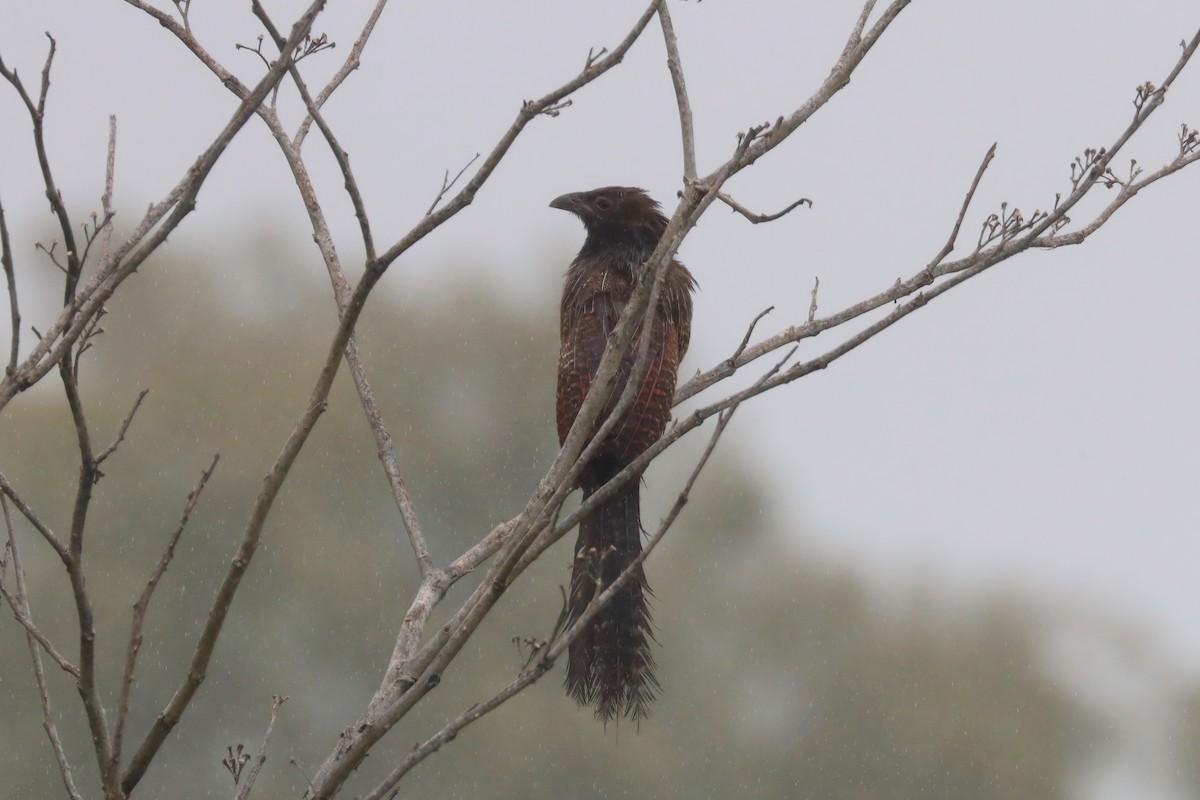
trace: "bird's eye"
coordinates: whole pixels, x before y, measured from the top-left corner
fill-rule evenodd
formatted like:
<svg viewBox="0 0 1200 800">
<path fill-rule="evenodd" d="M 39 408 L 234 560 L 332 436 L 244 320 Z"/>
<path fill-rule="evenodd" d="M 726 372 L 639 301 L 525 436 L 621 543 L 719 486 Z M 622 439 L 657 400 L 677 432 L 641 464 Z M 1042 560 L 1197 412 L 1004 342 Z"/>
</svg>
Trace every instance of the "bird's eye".
<svg viewBox="0 0 1200 800">
<path fill-rule="evenodd" d="M 599 197 L 596 201 L 596 207 L 602 211 L 606 211 L 610 209 L 612 205 L 612 203 L 608 198 L 604 197 Z"/>
</svg>

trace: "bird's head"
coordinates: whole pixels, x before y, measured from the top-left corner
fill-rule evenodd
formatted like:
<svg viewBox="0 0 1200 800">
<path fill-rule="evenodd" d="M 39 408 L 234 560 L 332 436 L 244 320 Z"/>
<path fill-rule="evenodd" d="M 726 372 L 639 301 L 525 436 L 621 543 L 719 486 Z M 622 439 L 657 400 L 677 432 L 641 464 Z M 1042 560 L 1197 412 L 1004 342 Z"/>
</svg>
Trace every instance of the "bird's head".
<svg viewBox="0 0 1200 800">
<path fill-rule="evenodd" d="M 564 194 L 556 198 L 550 203 L 550 207 L 571 212 L 581 219 L 587 230 L 589 239 L 618 240 L 633 240 L 653 248 L 666 228 L 667 220 L 659 210 L 659 205 L 641 188 L 613 186 L 582 192 Z"/>
</svg>

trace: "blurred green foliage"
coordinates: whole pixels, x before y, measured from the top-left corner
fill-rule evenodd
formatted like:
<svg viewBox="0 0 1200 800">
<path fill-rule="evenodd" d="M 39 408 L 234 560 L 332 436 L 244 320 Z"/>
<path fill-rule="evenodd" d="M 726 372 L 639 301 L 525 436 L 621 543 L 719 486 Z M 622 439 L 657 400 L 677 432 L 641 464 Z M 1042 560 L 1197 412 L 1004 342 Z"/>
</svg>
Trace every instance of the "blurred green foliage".
<svg viewBox="0 0 1200 800">
<path fill-rule="evenodd" d="M 673 533 L 651 560 L 664 696 L 642 728 L 604 728 L 562 696 L 557 671 L 471 728 L 409 776 L 400 797 L 583 798 L 1065 798 L 1093 722 L 1042 667 L 1037 628 L 1019 608 L 997 603 L 951 615 L 917 604 L 900 612 L 875 600 L 856 576 L 805 553 L 802 538 L 761 493 L 754 458 L 738 449 L 736 422 Z M 180 680 L 215 587 L 235 547 L 258 482 L 302 410 L 335 319 L 320 266 L 267 234 L 238 248 L 243 260 L 218 266 L 174 255 L 145 269 L 111 302 L 99 345 L 85 357 L 83 389 L 96 441 L 106 443 L 142 386 L 152 391 L 98 488 L 86 546 L 106 704 L 114 706 L 132 604 L 177 520 L 187 494 L 216 451 L 222 459 L 150 608 L 129 733 L 131 749 Z M 232 786 L 220 762 L 228 745 L 258 746 L 274 693 L 287 695 L 256 797 L 299 796 L 305 779 L 373 693 L 415 584 L 415 570 L 352 387 L 343 371 L 326 413 L 286 485 L 224 631 L 207 682 L 134 796 L 185 798 L 228 797 Z M 557 328 L 551 295 L 517 305 L 480 282 L 452 291 L 406 287 L 400 263 L 368 308 L 358 339 L 436 558 L 444 563 L 519 509 L 555 451 L 552 417 Z M 513 588 L 421 708 L 383 741 L 344 796 L 368 789 L 398 756 L 464 708 L 491 695 L 511 679 L 527 655 L 513 639 L 546 636 L 558 615 L 571 544 L 562 541 Z M 64 403 L 51 377 L 0 416 L 0 468 L 53 528 L 66 529 L 75 475 L 73 439 Z M 6 798 L 58 797 L 63 793 L 42 729 L 24 638 L 6 609 L 0 619 L 1 784 Z M 60 566 L 26 524 L 18 527 L 37 621 L 66 654 L 75 652 L 68 586 Z M 51 673 L 52 696 L 79 784 L 95 797 L 95 768 L 77 696 L 65 675 Z M 647 526 L 653 525 L 682 480 L 691 448 L 660 459 L 648 476 Z M 471 588 L 468 577 L 430 623 L 437 626 Z"/>
</svg>

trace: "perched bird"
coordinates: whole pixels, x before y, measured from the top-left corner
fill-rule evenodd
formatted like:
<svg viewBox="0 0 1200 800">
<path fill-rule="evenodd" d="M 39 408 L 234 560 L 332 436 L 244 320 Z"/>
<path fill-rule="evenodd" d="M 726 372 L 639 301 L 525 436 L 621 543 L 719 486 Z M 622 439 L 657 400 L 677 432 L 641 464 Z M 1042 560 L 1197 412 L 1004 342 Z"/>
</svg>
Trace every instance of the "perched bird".
<svg viewBox="0 0 1200 800">
<path fill-rule="evenodd" d="M 610 334 L 634 291 L 644 263 L 659 242 L 668 221 L 644 190 L 631 187 L 607 187 L 558 197 L 549 206 L 576 214 L 586 227 L 586 240 L 566 273 L 561 303 L 560 348 L 557 381 L 557 428 L 561 445 L 584 402 Z M 661 689 L 654 673 L 648 585 L 640 565 L 633 577 L 569 647 L 565 689 L 579 704 L 593 706 L 597 718 L 607 721 L 621 715 L 640 721 Z M 648 352 L 634 400 L 578 478 L 584 501 L 660 438 L 670 417 L 678 366 L 689 345 L 694 279 L 683 265 L 673 260 L 666 270 L 653 316 Z M 576 544 L 566 622 L 577 620 L 595 594 L 610 584 L 642 551 L 638 477 L 581 522 Z M 597 426 L 614 410 L 636 362 L 640 335 L 626 355 Z"/>
</svg>

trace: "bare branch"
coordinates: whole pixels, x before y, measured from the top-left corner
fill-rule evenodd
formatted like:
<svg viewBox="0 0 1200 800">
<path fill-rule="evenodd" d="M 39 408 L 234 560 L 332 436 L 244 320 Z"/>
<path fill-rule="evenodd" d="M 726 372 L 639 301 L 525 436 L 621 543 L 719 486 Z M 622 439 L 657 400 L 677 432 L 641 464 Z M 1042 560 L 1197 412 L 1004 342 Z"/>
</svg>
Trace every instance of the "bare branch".
<svg viewBox="0 0 1200 800">
<path fill-rule="evenodd" d="M 552 522 L 559 506 L 570 491 L 581 464 L 586 460 L 595 423 L 616 375 L 619 362 L 644 323 L 646 309 L 652 301 L 662 274 L 683 238 L 715 198 L 720 186 L 741 163 L 763 128 L 752 129 L 741 138 L 732 158 L 700 186 L 698 181 L 684 187 L 683 197 L 652 255 L 647 259 L 637 288 L 616 325 L 585 401 L 555 460 L 514 526 L 486 577 L 453 616 L 409 662 L 410 672 L 420 674 L 413 684 L 403 683 L 398 700 L 380 713 L 368 713 L 352 729 L 362 737 L 343 745 L 333 757 L 335 770 L 362 758 L 359 754 L 417 703 L 438 679 L 441 671 L 452 660 L 525 562 L 532 545 L 546 540 L 541 531 Z M 635 473 L 627 469 L 612 483 L 632 481 Z M 596 438 L 603 439 L 603 425 Z M 643 469 L 649 459 L 639 462 Z"/>
<path fill-rule="evenodd" d="M 350 166 L 348 153 L 341 146 L 329 125 L 325 121 L 300 74 L 294 59 L 289 68 L 289 73 L 308 110 L 309 118 L 315 120 L 342 172 L 345 190 L 350 198 L 358 220 L 368 262 L 375 259 L 375 247 L 365 204 L 353 172 Z M 277 47 L 281 49 L 286 46 L 286 41 L 276 28 L 259 0 L 252 0 L 252 11 L 263 24 Z M 305 54 L 318 51 L 327 45 L 323 35 L 316 44 L 305 50 Z M 294 142 L 292 146 L 299 159 L 299 145 Z M 287 137 L 276 137 L 281 146 Z"/>
<path fill-rule="evenodd" d="M 2 508 L 7 534 L 6 551 L 12 554 L 15 573 L 15 585 L 11 592 L 5 581 L 5 559 L 0 557 L 0 595 L 8 604 L 17 622 L 25 628 L 27 635 L 32 637 L 61 669 L 76 678 L 80 677 L 78 668 L 61 655 L 49 640 L 36 626 L 31 618 L 24 586 L 24 577 L 21 571 L 9 508 L 6 494 L 0 492 L 0 508 Z"/>
<path fill-rule="evenodd" d="M 358 69 L 361 63 L 361 55 L 388 0 L 378 0 L 358 37 L 350 49 L 345 62 L 320 92 L 313 103 L 308 115 L 299 127 L 292 143 L 297 150 L 301 147 L 314 119 L 311 108 L 321 109 L 328 99 L 354 70 Z"/>
<path fill-rule="evenodd" d="M 0 588 L 14 613 L 25 627 L 43 716 L 43 728 L 51 745 L 66 792 L 72 800 L 81 800 L 81 796 L 74 783 L 73 774 L 59 735 L 50 702 L 49 691 L 38 645 L 42 646 L 61 667 L 77 677 L 79 673 L 57 653 L 32 622 L 25 582 L 24 573 L 10 513 L 4 495 L 0 493 L 0 508 L 3 514 L 7 536 L 7 551 L 11 553 L 15 584 L 15 592 L 11 594 L 4 589 L 2 579 L 3 571 L 0 567 Z"/>
<path fill-rule="evenodd" d="M 911 0 L 894 0 L 870 29 L 866 32 L 866 23 L 875 6 L 875 0 L 869 0 L 864 7 L 842 53 L 830 74 L 812 96 L 787 117 L 780 117 L 765 136 L 760 137 L 740 156 L 737 166 L 739 170 L 753 163 L 788 137 L 848 84 L 852 74 L 878 40 Z"/>
<path fill-rule="evenodd" d="M 149 603 L 156 588 L 173 558 L 176 547 L 208 481 L 217 467 L 220 456 L 216 454 L 207 470 L 203 471 L 197 484 L 187 497 L 182 515 L 177 527 L 170 537 L 167 545 L 139 598 L 134 605 L 129 639 L 119 695 L 116 724 L 113 735 L 112 762 L 114 770 L 119 768 L 124 733 L 126 726 L 130 698 L 138 656 L 143 639 L 142 632 Z"/>
<path fill-rule="evenodd" d="M 867 0 L 853 29 L 847 43 L 845 50 L 847 52 L 861 44 L 862 40 L 862 35 L 866 27 L 866 24 L 876 4 L 876 0 Z"/>
<path fill-rule="evenodd" d="M 776 306 L 770 306 L 754 317 L 749 325 L 745 334 L 737 348 L 727 361 L 732 364 L 736 363 L 737 359 L 747 347 L 752 336 L 757 323 L 774 310 Z"/>
<path fill-rule="evenodd" d="M 443 182 L 439 191 L 425 213 L 426 216 L 430 216 L 441 201 L 449 189 L 453 187 L 470 166 L 480 157 L 480 153 L 477 152 L 451 180 L 448 170 L 445 170 Z"/>
<path fill-rule="evenodd" d="M 1000 224 L 1013 226 L 991 247 L 981 246 L 964 258 L 949 262 L 936 258 L 922 270 L 906 280 L 899 281 L 880 293 L 828 317 L 810 319 L 806 324 L 794 326 L 746 348 L 733 368 L 723 362 L 706 372 L 695 376 L 677 389 L 674 402 L 679 403 L 731 375 L 740 367 L 787 344 L 815 336 L 924 289 L 943 276 L 967 273 L 973 275 L 1032 247 L 1047 248 L 1079 243 L 1096 229 L 1138 190 L 1193 162 L 1194 153 L 1176 159 L 1161 170 L 1137 182 L 1127 184 L 1114 200 L 1090 226 L 1072 233 L 1056 235 L 1070 209 L 1095 187 L 1096 180 L 1075 181 L 1073 190 L 1049 212 L 1038 211 L 1031 220 L 1016 219 L 1016 209 Z M 1143 104 L 1138 114 L 1110 147 L 1097 150 L 1088 164 L 1095 177 L 1103 176 L 1111 161 L 1159 104 L 1164 92 L 1200 45 L 1200 31 L 1187 44 L 1168 78 Z M 978 181 L 987 162 L 987 157 L 977 174 Z M 963 205 L 969 204 L 975 182 Z M 753 151 L 760 146 L 757 142 L 749 148 Z"/>
<path fill-rule="evenodd" d="M 347 343 L 345 354 L 366 416 L 379 448 L 379 456 L 423 577 L 432 569 L 432 560 L 421 530 L 417 514 L 400 471 L 393 441 L 383 422 L 381 413 L 359 357 L 355 338 L 351 335 Z M 295 139 L 290 146 L 274 113 L 261 115 L 283 150 L 308 211 L 315 235 L 332 282 L 339 313 L 343 313 L 349 301 L 349 285 L 345 277 L 322 211 Z M 312 99 L 297 69 L 293 65 L 291 75 L 313 118 L 317 123 L 342 170 L 346 188 L 350 196 L 359 220 L 368 261 L 375 260 L 374 245 L 365 208 L 346 155 Z M 272 23 L 257 1 L 253 6 L 256 14 L 277 42 L 282 41 Z"/>
<path fill-rule="evenodd" d="M 33 638 L 45 651 L 48 656 L 65 672 L 78 680 L 79 674 L 79 669 L 59 652 L 44 634 L 36 626 L 27 614 L 20 595 L 13 592 L 8 589 L 2 577 L 0 577 L 0 596 L 8 603 L 14 618 L 26 631 L 27 635 Z M 4 495 L 0 495 L 0 503 L 5 503 Z M 21 591 L 18 586 L 17 592 Z"/>
<path fill-rule="evenodd" d="M 190 31 L 189 16 L 191 0 L 170 0 L 172 2 L 180 13 L 185 29 Z"/>
<path fill-rule="evenodd" d="M 44 253 L 54 266 L 58 269 L 65 275 L 68 273 L 67 267 L 60 263 L 56 255 L 56 251 L 58 244 L 57 238 L 51 242 L 50 248 L 45 247 L 41 242 L 35 242 L 35 250 L 39 250 Z"/>
<path fill-rule="evenodd" d="M 558 520 L 563 499 L 571 492 L 581 464 L 604 437 L 587 440 L 603 410 L 595 397 L 520 515 L 501 525 L 443 570 L 432 562 L 393 447 L 356 350 L 353 328 L 371 290 L 397 256 L 469 204 L 530 119 L 554 114 L 571 103 L 570 94 L 621 60 L 621 47 L 608 58 L 590 53 L 581 76 L 539 100 L 526 103 L 479 168 L 443 208 L 437 207 L 475 160 L 451 180 L 447 170 L 439 196 L 411 231 L 380 255 L 375 254 L 364 205 L 346 155 L 320 112 L 331 91 L 359 64 L 357 52 L 315 100 L 295 67 L 299 45 L 283 41 L 256 0 L 253 4 L 283 55 L 267 69 L 272 75 L 284 61 L 309 113 L 292 139 L 278 137 L 282 127 L 262 94 L 248 113 L 257 113 L 276 136 L 297 181 L 333 284 L 339 312 L 338 326 L 306 407 L 265 480 L 248 518 L 235 556 L 213 601 L 189 670 L 134 757 L 116 794 L 132 789 L 203 681 L 227 612 L 261 537 L 263 525 L 296 457 L 322 413 L 341 360 L 348 362 L 422 575 L 421 585 L 398 632 L 393 657 L 377 694 L 309 784 L 311 796 L 329 798 L 361 763 L 370 747 L 440 680 L 441 674 L 496 601 L 527 564 L 604 498 L 599 492 L 575 513 Z M 1139 189 L 1195 160 L 1181 133 L 1179 158 L 1149 178 L 1116 178 L 1109 167 L 1114 151 L 1098 150 L 1068 200 L 1051 212 L 1036 212 L 1029 220 L 1003 208 L 997 236 L 966 258 L 946 264 L 993 151 L 988 152 L 966 196 L 945 247 L 925 269 L 872 298 L 824 319 L 816 317 L 819 280 L 814 282 L 806 323 L 752 345 L 751 339 L 766 311 L 754 318 L 733 356 L 679 388 L 678 399 L 691 396 L 762 356 L 792 344 L 786 356 L 752 386 L 701 408 L 682 421 L 605 489 L 632 481 L 664 449 L 715 413 L 718 430 L 670 515 L 672 521 L 737 404 L 822 368 L 954 286 L 1031 247 L 1052 247 L 1084 240 Z M 876 0 L 867 2 L 832 75 L 809 101 L 773 126 L 751 127 L 727 162 L 703 179 L 697 178 L 691 115 L 670 14 L 661 1 L 653 3 L 622 45 L 627 51 L 654 13 L 659 13 L 680 114 L 686 177 L 682 200 L 660 245 L 645 265 L 635 298 L 627 307 L 605 356 L 595 394 L 612 389 L 617 361 L 634 355 L 635 367 L 614 413 L 602 421 L 601 432 L 613 424 L 623 403 L 632 398 L 647 352 L 647 330 L 662 276 L 685 235 L 713 201 L 719 199 L 754 223 L 777 219 L 807 201 L 803 198 L 774 216 L 750 213 L 721 190 L 727 179 L 779 144 L 848 82 L 849 76 L 908 0 L 893 2 L 870 28 Z M 78 359 L 97 329 L 104 302 L 148 241 L 138 238 L 109 260 L 107 249 L 96 278 L 76 293 L 37 349 L 39 356 L 18 367 L 16 349 L 0 394 L 0 407 L 32 381 L 43 364 L 61 363 L 84 460 L 96 468 L 121 442 L 141 401 L 140 397 L 110 448 L 93 459 L 77 391 Z M 364 278 L 350 289 L 299 151 L 312 121 L 317 123 L 342 170 L 368 252 Z M 798 342 L 882 308 L 888 301 L 902 304 L 820 357 L 787 367 Z M 498 552 L 493 564 L 470 597 L 424 647 L 419 647 L 430 613 L 453 583 Z M 1067 212 L 1097 181 L 1120 187 L 1115 201 L 1088 228 L 1059 236 Z M 82 524 L 87 506 L 83 468 L 69 548 L 59 553 L 82 585 Z M 117 770 L 140 631 L 132 638 L 109 771 Z M 423 758 L 491 708 L 473 707 L 429 740 Z M 1161 103 L 1164 90 L 1148 84 L 1138 88 L 1132 131 Z M 527 671 L 550 668 L 552 648 L 580 631 L 581 620 L 537 652 Z M 145 594 L 146 600 L 164 571 L 191 509 L 185 509 L 184 518 Z M 172 0 L 183 17 L 182 38 L 196 54 L 203 53 L 186 26 L 189 0 Z M 189 187 L 162 209 L 154 224 L 194 200 Z M 355 46 L 361 51 L 386 1 L 380 0 Z M 87 245 L 102 231 L 111 237 L 110 215 L 95 227 Z M 231 78 L 229 89 L 249 101 L 250 91 Z M 76 342 L 75 369 L 68 366 Z M 144 0 L 126 0 L 141 9 Z M 214 73 L 224 70 L 210 58 Z M 278 91 L 277 78 L 267 91 Z"/>
<path fill-rule="evenodd" d="M 0 380 L 0 410 L 17 394 L 41 380 L 74 344 L 88 323 L 123 281 L 139 267 L 166 239 L 194 208 L 196 195 L 232 139 L 286 72 L 290 62 L 290 56 L 278 60 L 252 91 L 248 91 L 233 116 L 207 149 L 199 156 L 176 186 L 161 202 L 151 207 L 143 219 L 127 239 L 96 272 L 74 300 L 69 299 L 66 307 L 13 375 Z M 289 41 L 299 42 L 326 1 L 314 0 L 293 27 Z M 142 8 L 168 27 L 173 26 L 188 36 L 173 18 L 139 0 L 125 0 L 131 5 Z"/>
<path fill-rule="evenodd" d="M 726 193 L 718 192 L 717 197 L 734 211 L 740 214 L 753 224 L 772 222 L 784 216 L 800 206 L 806 204 L 811 208 L 813 204 L 811 200 L 803 197 L 789 205 L 779 212 L 772 214 L 759 214 L 751 211 L 743 206 Z"/>
<path fill-rule="evenodd" d="M 13 259 L 7 224 L 2 202 L 0 202 L 0 266 L 5 274 L 8 291 L 11 327 L 10 354 L 5 371 L 6 376 L 11 376 L 15 371 L 18 359 L 19 349 L 21 320 Z"/>
<path fill-rule="evenodd" d="M 1053 234 L 1040 236 L 1031 243 L 1032 248 L 1050 249 L 1063 246 L 1080 244 L 1108 221 L 1115 212 L 1144 188 L 1165 177 L 1200 159 L 1200 151 L 1193 151 L 1185 155 L 1181 155 L 1160 169 L 1140 180 L 1124 185 L 1115 198 L 1087 225 L 1077 230 L 1061 235 Z"/>
<path fill-rule="evenodd" d="M 350 286 L 344 275 L 330 232 L 299 149 L 309 121 L 317 119 L 338 161 L 359 220 L 369 261 L 375 258 L 367 215 L 346 155 L 318 112 L 320 106 L 348 71 L 346 66 L 317 101 L 312 100 L 298 72 L 292 67 L 290 71 L 309 109 L 310 117 L 290 143 L 277 116 L 271 108 L 259 107 L 258 112 L 279 144 L 299 189 L 314 229 L 314 237 L 330 275 L 340 313 L 344 313 L 351 299 Z M 357 351 L 355 339 L 352 334 L 346 345 L 346 359 L 350 367 L 361 402 L 378 444 L 380 458 L 422 572 L 426 574 L 432 565 L 420 528 L 416 512 L 399 469 L 394 444 L 386 429 Z M 235 95 L 243 96 L 246 90 L 183 29 L 151 8 L 144 7 L 188 46 Z M 352 58 L 360 51 L 384 3 L 377 5 L 362 35 L 356 43 Z M 270 20 L 259 8 L 260 18 L 278 42 L 279 38 Z M 140 0 L 131 0 L 141 8 Z"/>
<path fill-rule="evenodd" d="M 414 748 L 363 800 L 384 800 L 390 792 L 409 771 L 456 737 L 461 730 L 493 710 L 538 680 L 553 667 L 556 660 L 575 638 L 583 632 L 603 607 L 607 605 L 628 582 L 671 527 L 687 502 L 697 477 L 704 468 L 736 409 L 734 405 L 721 414 L 712 436 L 667 515 L 636 557 L 613 582 L 595 596 L 577 620 L 540 650 L 531 663 L 506 687 L 484 703 L 474 705 L 449 722 L 432 737 Z"/>
<path fill-rule="evenodd" d="M 658 7 L 657 11 L 667 53 L 667 62 L 676 98 L 680 125 L 685 183 L 689 183 L 697 178 L 694 128 L 693 117 L 680 58 L 677 40 L 667 2 L 663 2 Z"/>
<path fill-rule="evenodd" d="M 419 518 L 399 466 L 399 460 L 393 440 L 385 425 L 373 391 L 370 386 L 358 353 L 355 340 L 351 338 L 347 345 L 346 358 L 368 422 L 376 439 L 378 447 L 378 456 L 381 462 L 421 574 L 424 578 L 433 568 L 433 562 L 421 528 Z"/>
<path fill-rule="evenodd" d="M 70 554 L 68 549 L 59 538 L 20 497 L 4 475 L 0 472 L 0 491 L 11 500 L 14 505 L 55 551 L 65 565 L 70 559 Z"/>
<path fill-rule="evenodd" d="M 195 649 L 188 672 L 170 701 L 160 714 L 132 758 L 121 780 L 121 788 L 127 795 L 140 780 L 149 764 L 184 711 L 205 677 L 206 668 L 212 656 L 218 636 L 245 571 L 256 551 L 266 519 L 294 461 L 323 411 L 345 347 L 368 295 L 380 276 L 368 271 L 353 294 L 335 332 L 331 354 L 327 357 L 306 409 L 267 475 L 249 517 L 241 542 L 212 603 L 203 631 Z M 290 67 L 292 50 L 308 31 L 317 14 L 324 5 L 324 0 L 315 0 L 294 25 L 288 39 L 287 48 L 240 108 L 235 120 L 237 129 L 256 111 L 268 92 Z M 152 238 L 142 245 L 142 250 L 153 242 Z M 136 5 L 141 0 L 126 0 Z"/>
<path fill-rule="evenodd" d="M 479 590 L 466 602 L 473 605 L 472 623 L 451 639 L 438 635 L 433 648 L 424 648 L 415 656 L 422 676 L 414 683 L 394 682 L 400 667 L 393 660 L 374 700 L 314 776 L 312 797 L 326 797 L 348 777 L 374 743 L 427 692 L 438 665 L 430 661 L 437 652 L 439 662 L 449 662 L 494 600 L 479 606 Z M 653 0 L 625 38 L 606 58 L 594 60 L 580 75 L 538 100 L 525 102 L 514 122 L 489 154 L 480 168 L 448 203 L 424 218 L 411 231 L 367 267 L 367 277 L 383 269 L 402 253 L 471 202 L 476 191 L 487 179 L 529 121 L 560 103 L 570 93 L 595 79 L 622 60 L 625 53 L 645 28 L 661 0 Z M 560 504 L 567 491 L 540 490 L 518 520 L 539 519 L 544 499 L 553 494 Z M 642 307 L 653 285 L 657 270 L 649 270 Z M 560 472 L 569 468 L 566 457 L 561 455 L 550 470 Z M 626 330 L 632 340 L 634 310 L 631 305 Z M 429 582 L 421 585 L 431 597 L 439 595 Z M 582 433 L 573 450 L 576 456 L 583 448 Z M 514 529 L 507 534 L 517 538 L 522 532 Z M 393 702 L 397 694 L 402 694 L 402 703 Z M 483 583 L 489 584 L 495 565 Z M 396 650 L 402 651 L 399 641 Z"/>
<path fill-rule="evenodd" d="M 81 264 L 69 215 L 53 176 L 45 144 L 44 129 L 45 109 L 50 83 L 50 73 L 56 50 L 56 40 L 47 31 L 46 36 L 49 42 L 48 52 L 41 74 L 40 92 L 36 106 L 14 70 L 8 70 L 0 58 L 0 73 L 18 92 L 25 104 L 33 125 L 34 142 L 42 174 L 46 197 L 55 216 L 67 250 L 66 280 L 64 290 L 64 305 L 70 304 L 81 269 Z"/>
<path fill-rule="evenodd" d="M 96 685 L 96 635 L 94 610 L 83 572 L 83 549 L 85 529 L 94 487 L 100 474 L 93 453 L 89 430 L 77 381 L 78 375 L 67 352 L 60 363 L 59 373 L 74 425 L 79 453 L 79 468 L 69 541 L 70 558 L 65 562 L 75 604 L 79 638 L 79 667 L 78 688 L 88 722 L 102 783 L 106 794 L 112 796 L 118 793 L 117 771 L 112 767 L 111 741 L 104 707 Z"/>
<path fill-rule="evenodd" d="M 110 456 L 114 453 L 121 442 L 123 442 L 126 435 L 135 415 L 149 391 L 148 389 L 142 389 L 139 393 L 131 409 L 123 421 L 113 442 L 103 451 L 95 457 L 94 463 L 97 468 Z"/>
<path fill-rule="evenodd" d="M 996 151 L 997 144 L 993 143 L 986 153 L 966 194 L 951 232 L 946 243 L 931 262 L 931 267 L 939 264 L 953 251 L 961 226 L 975 193 Z"/>
<path fill-rule="evenodd" d="M 627 35 L 608 55 L 593 62 L 574 78 L 537 100 L 524 102 L 518 112 L 517 117 L 490 152 L 476 172 L 445 206 L 422 218 L 408 233 L 379 256 L 375 268 L 384 268 L 419 241 L 472 202 L 475 195 L 491 175 L 528 123 L 540 115 L 558 107 L 559 103 L 580 88 L 590 83 L 621 62 L 625 54 L 642 33 L 663 0 L 652 0 Z"/>
</svg>

